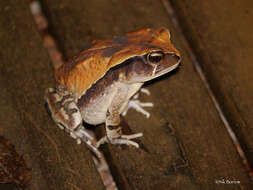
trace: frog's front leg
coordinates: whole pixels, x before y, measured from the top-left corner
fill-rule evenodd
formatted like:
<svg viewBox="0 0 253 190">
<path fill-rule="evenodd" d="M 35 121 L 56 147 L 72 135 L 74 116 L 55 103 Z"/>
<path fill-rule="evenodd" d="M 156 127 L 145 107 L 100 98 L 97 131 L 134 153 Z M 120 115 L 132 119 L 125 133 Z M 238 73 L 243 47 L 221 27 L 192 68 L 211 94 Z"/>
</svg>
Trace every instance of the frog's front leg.
<svg viewBox="0 0 253 190">
<path fill-rule="evenodd" d="M 117 104 L 110 107 L 107 113 L 107 116 L 105 124 L 106 124 L 106 136 L 103 137 L 98 141 L 97 146 L 98 147 L 102 144 L 106 142 L 113 144 L 123 144 L 135 146 L 136 148 L 140 148 L 139 147 L 138 143 L 135 142 L 130 139 L 134 139 L 143 136 L 143 134 L 142 133 L 138 133 L 130 135 L 123 135 L 121 126 L 119 126 L 120 122 L 120 117 L 119 108 L 121 104 Z"/>
<path fill-rule="evenodd" d="M 95 145 L 96 144 L 95 139 L 92 133 L 83 127 L 83 121 L 78 106 L 77 106 L 73 97 L 65 88 L 64 86 L 60 85 L 55 89 L 50 88 L 46 90 L 45 97 L 46 102 L 50 112 L 53 119 L 60 128 L 63 129 L 70 134 L 70 136 L 77 140 L 78 145 L 79 144 L 83 141 L 87 144 L 88 144 L 91 149 L 96 152 L 97 151 Z"/>
</svg>

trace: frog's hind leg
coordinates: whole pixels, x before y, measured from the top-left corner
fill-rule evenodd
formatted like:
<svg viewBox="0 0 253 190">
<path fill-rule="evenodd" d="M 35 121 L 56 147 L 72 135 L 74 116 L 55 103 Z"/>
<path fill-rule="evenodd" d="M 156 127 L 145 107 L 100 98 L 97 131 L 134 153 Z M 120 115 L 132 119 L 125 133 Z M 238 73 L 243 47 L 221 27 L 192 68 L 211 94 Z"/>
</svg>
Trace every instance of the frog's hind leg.
<svg viewBox="0 0 253 190">
<path fill-rule="evenodd" d="M 83 141 L 93 149 L 95 148 L 96 149 L 94 145 L 96 144 L 94 136 L 89 130 L 85 129 L 83 125 L 83 121 L 78 106 L 77 106 L 73 97 L 65 88 L 64 86 L 60 85 L 55 89 L 51 88 L 50 88 L 46 90 L 45 97 L 46 102 L 49 110 L 53 119 L 57 125 L 61 129 L 63 129 L 70 134 L 70 136 L 77 140 L 78 145 L 79 144 Z"/>
</svg>

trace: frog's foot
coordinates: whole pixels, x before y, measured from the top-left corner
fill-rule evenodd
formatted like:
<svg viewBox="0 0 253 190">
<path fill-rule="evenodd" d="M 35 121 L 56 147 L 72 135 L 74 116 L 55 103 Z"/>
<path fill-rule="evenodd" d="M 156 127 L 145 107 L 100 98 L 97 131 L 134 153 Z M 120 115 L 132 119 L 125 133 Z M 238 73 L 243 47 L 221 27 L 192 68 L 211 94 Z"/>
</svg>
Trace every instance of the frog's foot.
<svg viewBox="0 0 253 190">
<path fill-rule="evenodd" d="M 86 129 L 82 126 L 78 127 L 77 129 L 69 131 L 65 129 L 69 133 L 72 138 L 76 139 L 77 143 L 77 144 L 81 144 L 81 142 L 84 142 L 88 144 L 96 144 L 95 141 L 95 135 L 90 131 Z"/>
<path fill-rule="evenodd" d="M 141 102 L 138 100 L 139 94 L 138 92 L 129 102 L 127 106 L 122 114 L 124 116 L 126 115 L 128 110 L 131 108 L 135 109 L 136 111 L 141 113 L 147 117 L 145 118 L 149 118 L 150 117 L 150 113 L 144 109 L 142 108 L 147 107 L 153 107 L 153 103 L 151 102 Z M 141 88 L 140 92 L 147 94 L 145 95 L 150 95 L 150 93 L 147 89 L 143 88 Z"/>
<path fill-rule="evenodd" d="M 149 118 L 150 117 L 150 113 L 144 109 L 142 108 L 145 107 L 153 107 L 153 103 L 151 102 L 141 102 L 138 100 L 130 100 L 126 110 L 124 111 L 123 116 L 125 116 L 128 110 L 128 109 L 132 108 L 136 110 L 136 111 L 141 113 L 147 117 L 145 118 Z"/>
<path fill-rule="evenodd" d="M 143 135 L 143 133 L 135 133 L 137 134 L 127 135 L 122 135 L 116 138 L 111 137 L 107 135 L 103 137 L 98 141 L 96 146 L 97 148 L 102 144 L 106 143 L 117 144 L 123 144 L 135 146 L 137 148 L 139 148 L 139 144 L 131 140 L 132 139 L 139 138 L 137 137 L 142 137 Z"/>
<path fill-rule="evenodd" d="M 126 108 L 122 114 L 124 117 L 127 113 L 127 111 L 131 108 L 133 108 L 137 111 L 145 115 L 147 119 L 148 118 L 150 117 L 150 113 L 144 109 L 142 108 L 145 107 L 153 107 L 153 103 L 151 102 L 140 102 L 140 101 L 136 99 L 131 99 L 133 100 L 130 100 Z"/>
<path fill-rule="evenodd" d="M 82 142 L 86 143 L 91 150 L 92 151 L 94 152 L 97 157 L 97 158 L 101 158 L 101 154 L 97 147 L 96 148 L 97 142 L 94 133 L 91 131 L 86 129 L 82 126 L 80 127 L 74 131 L 69 132 L 71 137 L 77 140 L 77 144 L 81 144 L 81 142 Z"/>
</svg>

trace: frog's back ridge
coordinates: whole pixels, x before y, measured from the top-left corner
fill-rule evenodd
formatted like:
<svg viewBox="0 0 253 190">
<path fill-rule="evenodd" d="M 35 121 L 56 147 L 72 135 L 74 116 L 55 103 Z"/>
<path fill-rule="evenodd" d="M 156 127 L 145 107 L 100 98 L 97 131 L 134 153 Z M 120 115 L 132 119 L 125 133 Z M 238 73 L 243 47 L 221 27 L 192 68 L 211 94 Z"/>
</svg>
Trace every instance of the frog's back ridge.
<svg viewBox="0 0 253 190">
<path fill-rule="evenodd" d="M 174 47 L 170 41 L 170 34 L 167 29 L 162 27 L 156 30 L 148 29 L 144 29 L 133 32 L 128 33 L 124 36 L 116 37 L 111 39 L 101 40 L 97 40 L 93 41 L 90 48 L 81 52 L 78 56 L 74 57 L 71 61 L 66 63 L 59 68 L 55 72 L 55 77 L 57 82 L 65 85 L 68 90 L 76 97 L 74 98 L 80 98 L 90 86 L 104 76 L 109 69 L 119 64 L 132 57 L 136 56 L 140 56 L 148 53 L 154 51 L 161 51 L 165 53 L 174 53 L 178 55 L 180 54 Z"/>
</svg>

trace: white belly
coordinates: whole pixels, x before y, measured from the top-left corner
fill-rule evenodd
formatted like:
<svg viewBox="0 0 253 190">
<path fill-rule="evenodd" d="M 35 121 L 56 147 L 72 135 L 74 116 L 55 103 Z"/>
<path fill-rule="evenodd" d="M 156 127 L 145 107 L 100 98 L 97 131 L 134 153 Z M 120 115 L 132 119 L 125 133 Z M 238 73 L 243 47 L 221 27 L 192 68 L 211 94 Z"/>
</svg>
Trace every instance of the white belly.
<svg viewBox="0 0 253 190">
<path fill-rule="evenodd" d="M 106 121 L 106 117 L 107 111 L 112 104 L 120 104 L 119 107 L 119 115 L 122 112 L 128 103 L 130 98 L 139 90 L 142 85 L 142 83 L 134 84 L 126 84 L 118 83 L 105 89 L 104 93 L 100 95 L 95 98 L 88 104 L 84 107 L 80 109 L 83 120 L 88 123 L 92 125 L 97 125 L 105 122 Z M 125 98 L 120 100 L 121 99 L 119 97 L 123 97 Z M 118 93 L 122 94 L 119 96 L 118 97 Z"/>
<path fill-rule="evenodd" d="M 106 115 L 107 111 L 110 106 L 114 96 L 114 92 L 109 89 L 107 89 L 104 94 L 101 95 L 92 100 L 86 107 L 79 109 L 81 110 L 81 114 L 84 121 L 90 124 L 95 125 L 99 124 L 104 123 L 106 119 Z"/>
</svg>

